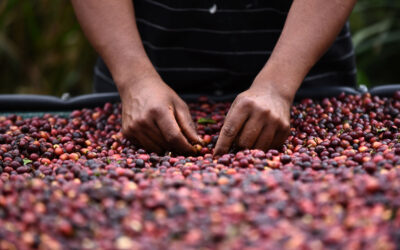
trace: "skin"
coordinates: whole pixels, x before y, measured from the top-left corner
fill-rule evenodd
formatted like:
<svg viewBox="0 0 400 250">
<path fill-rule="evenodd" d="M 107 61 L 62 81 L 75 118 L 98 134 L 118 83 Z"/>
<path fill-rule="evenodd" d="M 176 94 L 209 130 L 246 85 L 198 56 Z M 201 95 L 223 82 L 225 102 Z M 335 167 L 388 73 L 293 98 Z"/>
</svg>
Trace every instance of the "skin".
<svg viewBox="0 0 400 250">
<path fill-rule="evenodd" d="M 336 0 L 332 1 L 314 0 L 294 0 L 290 10 L 282 33 L 270 58 L 249 89 L 239 95 L 233 103 L 227 116 L 215 149 L 215 154 L 220 155 L 228 152 L 235 141 L 240 148 L 256 148 L 264 150 L 282 145 L 290 132 L 290 108 L 296 92 L 307 74 L 311 68 L 331 45 L 342 28 L 357 0 Z"/>
<path fill-rule="evenodd" d="M 168 150 L 186 154 L 195 153 L 191 143 L 202 143 L 197 134 L 186 103 L 163 81 L 154 68 L 144 50 L 136 25 L 132 0 L 111 1 L 107 0 L 72 0 L 76 15 L 86 35 L 93 46 L 102 57 L 109 68 L 121 97 L 122 105 L 122 128 L 124 135 L 141 145 L 147 150 L 159 153 Z"/>
<path fill-rule="evenodd" d="M 167 149 L 180 153 L 194 153 L 191 144 L 202 142 L 197 134 L 187 106 L 181 98 L 163 81 L 154 68 L 145 52 L 136 25 L 132 0 L 111 1 L 107 0 L 72 0 L 77 17 L 86 35 L 93 46 L 102 57 L 110 70 L 121 97 L 122 103 L 123 132 L 126 136 L 150 151 L 161 153 Z M 311 68 L 331 45 L 343 26 L 357 0 L 294 0 L 279 40 L 269 60 L 257 76 L 249 89 L 236 97 L 226 118 L 214 151 L 216 155 L 227 153 L 234 143 L 243 148 L 256 148 L 264 150 L 280 146 L 286 140 L 290 127 L 290 108 L 297 90 Z"/>
</svg>

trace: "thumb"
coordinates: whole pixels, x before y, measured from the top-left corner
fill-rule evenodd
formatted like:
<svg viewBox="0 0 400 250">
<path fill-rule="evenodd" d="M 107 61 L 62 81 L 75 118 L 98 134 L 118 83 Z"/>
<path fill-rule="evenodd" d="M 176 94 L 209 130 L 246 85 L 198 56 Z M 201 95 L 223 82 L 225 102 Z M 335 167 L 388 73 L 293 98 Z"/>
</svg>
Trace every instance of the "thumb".
<svg viewBox="0 0 400 250">
<path fill-rule="evenodd" d="M 193 144 L 203 144 L 202 140 L 198 134 L 197 134 L 195 125 L 190 114 L 190 112 L 187 106 L 186 105 L 183 107 L 177 107 L 176 110 L 175 115 L 178 123 L 184 135 L 185 135 L 189 142 Z"/>
</svg>

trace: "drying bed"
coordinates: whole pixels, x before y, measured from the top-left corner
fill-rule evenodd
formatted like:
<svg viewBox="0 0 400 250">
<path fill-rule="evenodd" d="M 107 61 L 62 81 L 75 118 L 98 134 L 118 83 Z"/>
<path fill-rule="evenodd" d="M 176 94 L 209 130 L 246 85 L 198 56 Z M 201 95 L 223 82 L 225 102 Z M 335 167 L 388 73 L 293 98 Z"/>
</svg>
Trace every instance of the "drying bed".
<svg viewBox="0 0 400 250">
<path fill-rule="evenodd" d="M 320 100 L 304 99 L 293 106 L 291 112 L 291 134 L 281 149 L 264 152 L 259 150 L 240 150 L 218 157 L 211 155 L 230 102 L 213 102 L 203 98 L 189 104 L 198 131 L 207 145 L 196 146 L 197 156 L 180 156 L 169 153 L 162 155 L 151 154 L 133 145 L 121 135 L 120 105 L 107 103 L 101 108 L 75 110 L 67 118 L 50 114 L 39 117 L 25 118 L 15 115 L 0 117 L 0 249 L 244 249 L 395 249 L 400 243 L 400 112 L 400 92 L 396 92 L 393 98 L 365 95 L 344 95 Z"/>
</svg>

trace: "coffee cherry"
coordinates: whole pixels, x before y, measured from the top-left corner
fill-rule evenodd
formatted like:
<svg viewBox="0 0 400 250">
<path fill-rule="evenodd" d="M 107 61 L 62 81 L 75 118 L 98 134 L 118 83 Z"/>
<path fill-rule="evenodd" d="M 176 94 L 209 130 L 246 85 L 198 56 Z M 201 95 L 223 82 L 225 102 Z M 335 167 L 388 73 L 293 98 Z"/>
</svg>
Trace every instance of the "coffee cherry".
<svg viewBox="0 0 400 250">
<path fill-rule="evenodd" d="M 76 110 L 67 118 L 47 114 L 43 116 L 24 119 L 15 115 L 0 118 L 0 224 L 0 249 L 163 249 L 245 249 L 249 248 L 286 249 L 357 249 L 366 246 L 371 249 L 396 249 L 399 237 L 394 233 L 399 227 L 400 215 L 397 211 L 400 191 L 400 137 L 399 128 L 400 91 L 392 98 L 380 98 L 366 94 L 362 96 L 342 95 L 335 98 L 326 98 L 320 101 L 307 99 L 294 104 L 291 109 L 291 129 L 289 138 L 279 150 L 233 150 L 228 154 L 214 158 L 212 153 L 225 117 L 231 103 L 212 102 L 206 98 L 188 104 L 203 144 L 193 146 L 198 154 L 192 156 L 167 153 L 160 155 L 146 151 L 123 137 L 121 130 L 121 104 L 107 104 L 100 108 Z"/>
</svg>

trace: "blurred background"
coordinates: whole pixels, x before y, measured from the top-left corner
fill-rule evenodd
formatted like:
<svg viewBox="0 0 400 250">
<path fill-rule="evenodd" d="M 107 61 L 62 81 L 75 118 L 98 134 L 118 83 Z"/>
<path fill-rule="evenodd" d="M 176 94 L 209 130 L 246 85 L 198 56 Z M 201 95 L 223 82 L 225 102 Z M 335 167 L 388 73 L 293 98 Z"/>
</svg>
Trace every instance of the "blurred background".
<svg viewBox="0 0 400 250">
<path fill-rule="evenodd" d="M 70 1 L 60 0 L 38 0 L 32 1 L 10 0 L 1 0 L 0 5 L 0 93 L 23 93 L 46 94 L 59 96 L 67 91 L 72 95 L 91 93 L 92 73 L 96 55 L 84 36 L 75 17 Z M 399 63 L 400 59 L 400 0 L 359 0 L 350 18 L 356 52 L 358 69 L 358 82 L 369 86 L 393 83 L 400 83 Z"/>
</svg>

